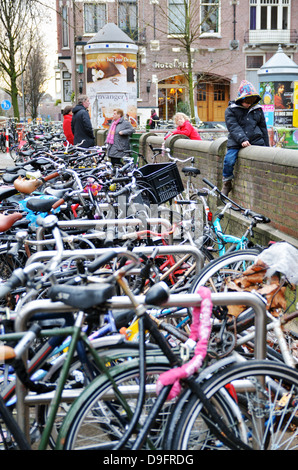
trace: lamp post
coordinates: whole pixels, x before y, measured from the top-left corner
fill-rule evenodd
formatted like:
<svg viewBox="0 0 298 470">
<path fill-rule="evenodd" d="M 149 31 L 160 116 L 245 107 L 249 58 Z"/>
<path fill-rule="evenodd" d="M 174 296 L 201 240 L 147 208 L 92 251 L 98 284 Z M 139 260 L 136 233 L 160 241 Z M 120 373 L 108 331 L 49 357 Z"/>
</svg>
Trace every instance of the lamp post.
<svg viewBox="0 0 298 470">
<path fill-rule="evenodd" d="M 79 94 L 82 94 L 83 92 L 83 82 L 82 77 L 79 81 L 78 85 L 79 87 Z"/>
</svg>

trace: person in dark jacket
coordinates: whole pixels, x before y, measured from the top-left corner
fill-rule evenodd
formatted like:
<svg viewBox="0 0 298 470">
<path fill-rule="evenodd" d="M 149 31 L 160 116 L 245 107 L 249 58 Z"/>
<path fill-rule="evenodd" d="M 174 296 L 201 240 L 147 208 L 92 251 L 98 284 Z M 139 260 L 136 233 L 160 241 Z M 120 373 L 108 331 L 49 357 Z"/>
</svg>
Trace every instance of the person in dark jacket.
<svg viewBox="0 0 298 470">
<path fill-rule="evenodd" d="M 74 135 L 74 145 L 80 144 L 80 147 L 85 148 L 91 147 L 95 145 L 95 140 L 92 126 L 88 110 L 90 104 L 89 99 L 86 95 L 81 95 L 78 99 L 78 104 L 74 107 L 72 111 L 73 115 L 72 119 L 71 124 L 72 131 Z"/>
<path fill-rule="evenodd" d="M 232 189 L 233 171 L 238 155 L 240 149 L 251 145 L 264 146 L 269 146 L 269 139 L 265 117 L 260 103 L 261 97 L 256 91 L 254 87 L 250 82 L 243 80 L 240 85 L 237 97 L 235 101 L 231 101 L 225 113 L 225 120 L 228 131 L 227 151 L 224 159 L 223 170 L 223 183 L 222 192 L 227 196 Z"/>
<path fill-rule="evenodd" d="M 113 111 L 113 115 L 112 122 L 109 129 L 106 140 L 106 144 L 108 145 L 107 154 L 111 161 L 113 165 L 117 164 L 121 164 L 121 158 L 125 156 L 124 152 L 130 149 L 130 137 L 135 131 L 134 127 L 130 123 L 129 121 L 124 118 L 124 114 L 122 109 L 117 108 Z"/>
</svg>

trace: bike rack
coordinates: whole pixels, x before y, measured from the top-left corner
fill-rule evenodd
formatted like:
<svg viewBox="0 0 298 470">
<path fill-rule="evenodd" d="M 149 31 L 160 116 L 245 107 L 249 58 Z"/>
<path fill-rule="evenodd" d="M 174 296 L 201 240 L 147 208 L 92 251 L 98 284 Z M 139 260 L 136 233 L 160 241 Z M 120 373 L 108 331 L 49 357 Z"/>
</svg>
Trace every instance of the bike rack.
<svg viewBox="0 0 298 470">
<path fill-rule="evenodd" d="M 58 221 L 58 226 L 61 230 L 72 229 L 92 229 L 97 230 L 102 229 L 105 227 L 131 227 L 144 226 L 144 220 L 137 218 L 132 219 L 111 219 L 89 220 L 80 220 L 62 221 Z M 42 245 L 54 244 L 56 240 L 52 239 L 44 240 L 44 227 L 38 227 L 36 234 L 36 241 L 28 241 L 28 244 L 37 245 L 37 250 L 41 249 Z M 148 226 L 156 224 L 164 226 L 166 229 L 170 229 L 172 227 L 171 223 L 167 220 L 163 218 L 149 218 L 145 220 Z M 99 232 L 98 236 L 102 237 L 103 232 Z M 93 237 L 97 235 L 96 234 L 90 234 L 90 237 L 95 238 Z M 85 237 L 88 238 L 88 233 Z M 171 241 L 172 236 L 169 237 Z"/>
<path fill-rule="evenodd" d="M 156 248 L 158 248 L 158 255 L 174 255 L 181 254 L 179 255 L 188 254 L 194 256 L 196 263 L 196 273 L 198 274 L 204 266 L 204 257 L 199 249 L 192 245 L 168 245 L 166 246 L 150 247 L 152 246 L 137 247 L 133 248 L 132 252 L 138 254 L 151 255 Z M 62 259 L 74 257 L 94 258 L 107 252 L 107 248 L 100 248 L 96 249 L 88 249 L 68 250 L 64 250 L 62 254 Z M 45 261 L 52 258 L 56 253 L 56 251 L 39 251 L 36 253 L 31 255 L 25 266 L 27 266 L 34 262 L 38 262 Z M 110 249 L 116 253 L 122 253 L 128 249 L 120 247 L 121 248 L 112 248 Z"/>
<path fill-rule="evenodd" d="M 214 305 L 245 305 L 253 308 L 255 312 L 255 326 L 256 330 L 255 339 L 255 360 L 264 360 L 266 357 L 266 307 L 262 299 L 254 293 L 247 292 L 226 293 L 211 294 L 211 299 Z M 24 305 L 15 320 L 15 332 L 19 333 L 26 331 L 27 323 L 34 314 L 43 313 L 53 314 L 58 312 L 65 313 L 74 311 L 73 307 L 68 306 L 61 302 L 54 302 L 46 300 L 34 300 Z M 26 395 L 26 390 L 17 378 L 16 384 L 17 402 L 17 419 L 21 429 L 28 431 L 28 408 L 25 403 Z M 201 298 L 199 294 L 172 294 L 165 303 L 161 307 L 171 307 L 175 306 L 190 307 L 200 306 Z M 114 296 L 106 304 L 108 308 L 115 309 L 132 308 L 131 300 L 126 296 Z M 137 303 L 145 303 L 145 296 L 141 295 L 136 297 Z"/>
</svg>

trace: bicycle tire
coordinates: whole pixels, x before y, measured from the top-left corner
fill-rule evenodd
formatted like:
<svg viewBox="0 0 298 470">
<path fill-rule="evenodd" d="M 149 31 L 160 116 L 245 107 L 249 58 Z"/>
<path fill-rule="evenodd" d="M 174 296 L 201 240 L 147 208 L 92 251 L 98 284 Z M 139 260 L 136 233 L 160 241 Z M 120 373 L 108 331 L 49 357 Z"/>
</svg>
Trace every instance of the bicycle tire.
<svg viewBox="0 0 298 470">
<path fill-rule="evenodd" d="M 131 360 L 139 355 L 139 347 L 138 343 L 126 342 L 115 344 L 112 341 L 111 344 L 102 345 L 100 338 L 98 342 L 95 339 L 94 346 L 98 355 L 104 358 L 109 367 L 116 367 L 119 363 L 123 364 L 124 361 Z M 88 370 L 83 367 L 79 358 L 75 354 L 69 373 L 70 377 L 67 388 L 77 388 L 84 389 L 94 378 L 95 373 L 101 374 L 99 370 L 96 373 L 97 368 L 92 359 L 89 352 L 87 355 L 88 361 L 91 361 L 93 370 L 88 375 Z M 71 404 L 67 403 L 61 403 L 59 410 L 55 419 L 55 424 L 49 438 L 49 444 L 52 449 L 55 448 L 60 426 L 69 410 Z M 65 359 L 65 355 L 63 355 L 54 362 L 54 365 L 50 368 L 43 380 L 49 383 L 55 383 L 59 378 Z M 49 410 L 48 405 L 39 404 L 36 409 L 37 423 L 41 434 L 46 424 Z M 156 355 L 160 356 L 160 352 L 153 347 L 148 349 L 147 354 L 151 356 Z M 91 378 L 91 373 L 94 376 Z"/>
<path fill-rule="evenodd" d="M 60 429 L 56 449 L 71 450 L 77 449 L 88 450 L 92 448 L 113 450 L 122 436 L 129 419 L 124 409 L 114 397 L 106 397 L 113 387 L 110 380 L 100 376 L 90 384 L 71 407 Z M 130 390 L 129 385 L 133 384 L 134 391 L 129 400 L 129 404 L 133 407 L 138 395 L 139 360 L 132 360 L 119 367 L 115 367 L 111 372 L 113 378 L 117 384 L 125 386 Z M 141 425 L 146 416 L 146 410 L 155 399 L 155 384 L 156 376 L 169 369 L 169 365 L 166 359 L 158 358 L 147 358 L 146 371 L 148 380 L 154 388 L 152 396 L 147 397 L 139 424 Z M 162 432 L 170 415 L 171 404 L 167 402 L 150 432 L 150 438 L 155 448 L 161 447 Z M 129 440 L 128 447 L 134 443 Z"/>
<path fill-rule="evenodd" d="M 231 366 L 217 373 L 203 385 L 203 390 L 209 402 L 223 403 L 227 387 L 233 385 L 233 389 L 239 397 L 238 402 L 239 410 L 244 417 L 246 428 L 246 445 L 250 446 L 252 450 L 293 450 L 298 448 L 298 436 L 297 432 L 298 418 L 298 372 L 294 369 L 283 364 L 269 361 L 251 361 Z M 188 450 L 205 449 L 222 450 L 223 446 L 211 433 L 206 431 L 206 426 L 202 428 L 202 423 L 206 422 L 202 403 L 194 394 L 188 395 L 184 399 L 185 403 L 181 410 L 179 420 L 175 415 L 175 432 L 168 438 L 167 449 Z M 227 402 L 224 409 L 230 408 Z M 171 428 L 171 420 L 168 427 Z M 230 400 L 232 395 L 228 394 Z"/>
<path fill-rule="evenodd" d="M 195 293 L 200 286 L 205 286 L 210 288 L 213 293 L 227 291 L 226 280 L 232 280 L 242 274 L 244 270 L 254 263 L 259 253 L 258 250 L 250 249 L 248 250 L 240 250 L 220 257 L 211 261 L 194 279 L 189 293 Z M 250 308 L 237 317 L 236 328 L 240 332 L 245 330 L 254 323 L 254 314 L 253 309 Z M 230 325 L 233 329 L 234 329 L 234 325 Z M 230 327 L 228 323 L 226 327 Z"/>
<path fill-rule="evenodd" d="M 238 273 L 243 271 L 243 269 L 247 269 L 247 265 L 254 262 L 259 254 L 259 251 L 253 249 L 241 250 L 227 254 L 213 260 L 205 266 L 202 270 L 196 277 L 193 281 L 190 293 L 194 293 L 201 286 L 206 285 L 211 276 L 215 274 L 218 275 L 221 269 L 230 270 L 233 270 L 232 273 L 234 272 Z M 210 286 L 212 291 L 219 292 L 214 290 L 214 286 Z M 229 270 L 228 274 L 232 274 Z M 227 268 L 228 265 L 231 268 Z"/>
<path fill-rule="evenodd" d="M 6 406 L 1 396 L 0 397 L 0 435 L 1 439 L 0 446 L 0 450 L 31 450 L 31 447 L 24 434 L 18 425 L 15 419 L 10 411 Z"/>
</svg>

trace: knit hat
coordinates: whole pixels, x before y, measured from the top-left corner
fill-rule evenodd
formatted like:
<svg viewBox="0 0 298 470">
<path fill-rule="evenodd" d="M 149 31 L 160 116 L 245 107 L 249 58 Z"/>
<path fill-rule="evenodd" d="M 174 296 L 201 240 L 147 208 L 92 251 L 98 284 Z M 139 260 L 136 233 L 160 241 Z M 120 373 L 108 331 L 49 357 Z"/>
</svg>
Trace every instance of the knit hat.
<svg viewBox="0 0 298 470">
<path fill-rule="evenodd" d="M 255 104 L 261 100 L 261 97 L 257 92 L 255 88 L 252 83 L 251 83 L 246 80 L 242 80 L 239 87 L 237 97 L 235 101 L 239 105 L 241 101 L 242 100 L 247 97 L 253 96 L 257 97 L 256 98 Z"/>
</svg>

